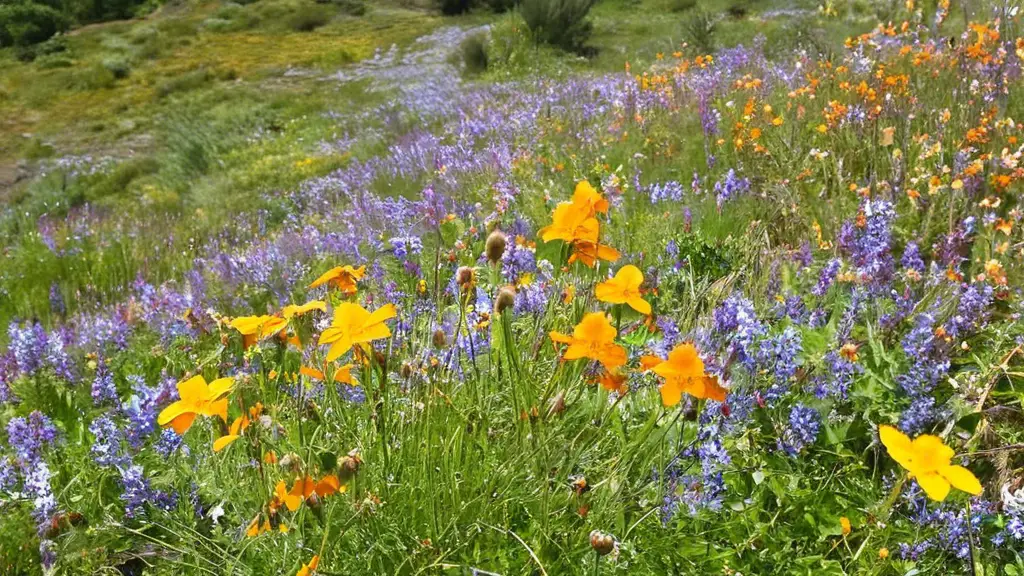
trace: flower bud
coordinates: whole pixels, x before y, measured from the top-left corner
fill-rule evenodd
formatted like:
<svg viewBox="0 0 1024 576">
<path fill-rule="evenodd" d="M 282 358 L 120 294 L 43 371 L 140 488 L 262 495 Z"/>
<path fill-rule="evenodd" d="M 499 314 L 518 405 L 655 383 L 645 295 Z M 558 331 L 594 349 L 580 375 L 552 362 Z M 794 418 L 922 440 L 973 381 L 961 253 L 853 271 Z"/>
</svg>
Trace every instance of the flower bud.
<svg viewBox="0 0 1024 576">
<path fill-rule="evenodd" d="M 612 535 L 596 530 L 595 530 L 590 533 L 590 542 L 592 547 L 599 556 L 603 556 L 608 554 L 613 551 L 615 543 L 614 537 Z"/>
<path fill-rule="evenodd" d="M 500 315 L 508 308 L 514 305 L 515 297 L 515 290 L 511 286 L 507 286 L 500 289 L 495 300 L 495 312 Z"/>
<path fill-rule="evenodd" d="M 339 478 L 342 483 L 346 483 L 354 477 L 360 468 L 362 461 L 360 457 L 360 453 L 358 448 L 352 450 L 338 462 L 338 472 Z"/>
<path fill-rule="evenodd" d="M 463 266 L 458 268 L 456 275 L 456 280 L 457 284 L 464 292 L 469 290 L 474 285 L 475 279 L 475 273 L 472 267 Z"/>
<path fill-rule="evenodd" d="M 507 237 L 499 230 L 494 230 L 487 238 L 485 246 L 485 253 L 489 261 L 493 264 L 501 260 L 506 248 L 507 242 Z"/>
<path fill-rule="evenodd" d="M 447 339 L 445 334 L 440 328 L 434 331 L 432 338 L 432 343 L 435 348 L 442 349 L 447 346 Z"/>
<path fill-rule="evenodd" d="M 404 379 L 408 379 L 413 373 L 413 368 L 408 362 L 404 362 L 401 366 L 399 372 L 400 376 Z"/>
</svg>

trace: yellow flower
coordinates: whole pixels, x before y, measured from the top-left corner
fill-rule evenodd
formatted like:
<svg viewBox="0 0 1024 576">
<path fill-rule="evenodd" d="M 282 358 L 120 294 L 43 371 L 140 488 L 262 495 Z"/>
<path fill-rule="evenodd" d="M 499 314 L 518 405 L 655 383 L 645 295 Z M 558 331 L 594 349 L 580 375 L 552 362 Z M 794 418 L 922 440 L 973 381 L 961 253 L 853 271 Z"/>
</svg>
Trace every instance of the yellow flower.
<svg viewBox="0 0 1024 576">
<path fill-rule="evenodd" d="M 891 457 L 909 472 L 909 477 L 914 478 L 930 499 L 942 502 L 949 493 L 951 486 L 973 495 L 980 495 L 983 487 L 970 470 L 958 465 L 950 465 L 955 452 L 943 443 L 941 439 L 932 435 L 921 435 L 913 440 L 892 426 L 882 425 L 879 429 L 880 439 Z"/>
<path fill-rule="evenodd" d="M 227 401 L 226 396 L 232 391 L 234 384 L 234 379 L 230 377 L 218 379 L 208 384 L 200 374 L 177 384 L 180 399 L 163 410 L 158 416 L 158 424 L 163 427 L 171 426 L 180 436 L 184 434 L 191 426 L 197 416 L 218 416 L 226 422 L 227 418 Z"/>
<path fill-rule="evenodd" d="M 282 332 L 287 324 L 287 320 L 277 316 L 262 315 L 258 316 L 238 317 L 230 322 L 230 326 L 240 332 L 243 336 L 243 344 L 246 349 L 257 342 L 266 338 Z"/>
<path fill-rule="evenodd" d="M 349 265 L 344 266 L 340 266 L 330 269 L 310 284 L 309 288 L 315 288 L 326 283 L 342 292 L 344 295 L 348 296 L 356 293 L 357 288 L 356 284 L 358 280 L 362 279 L 365 274 L 365 265 L 355 269 Z"/>
<path fill-rule="evenodd" d="M 625 303 L 638 312 L 645 315 L 650 315 L 652 306 L 641 297 L 640 288 L 644 280 L 643 274 L 636 266 L 626 265 L 618 271 L 614 277 L 597 285 L 595 291 L 597 299 L 603 302 L 618 304 Z"/>
<path fill-rule="evenodd" d="M 850 534 L 852 530 L 851 524 L 848 518 L 844 516 L 840 518 L 841 531 L 843 536 L 846 536 Z"/>
<path fill-rule="evenodd" d="M 617 332 L 603 312 L 594 312 L 586 315 L 575 328 L 571 336 L 552 331 L 549 335 L 554 342 L 569 344 L 564 356 L 564 360 L 574 360 L 584 358 L 598 361 L 610 370 L 625 364 L 626 360 L 626 350 L 614 342 Z"/>
<path fill-rule="evenodd" d="M 366 343 L 391 336 L 390 330 L 384 322 L 396 316 L 396 307 L 392 304 L 388 304 L 371 313 L 356 303 L 347 302 L 341 304 L 335 309 L 333 322 L 330 328 L 324 331 L 319 340 L 320 345 L 331 344 L 327 357 L 327 361 L 333 361 L 358 344 Z"/>
<path fill-rule="evenodd" d="M 326 312 L 326 303 L 319 300 L 314 300 L 302 305 L 290 305 L 283 307 L 282 312 L 284 318 L 289 319 L 297 316 L 301 316 L 314 310 L 318 310 L 322 312 Z"/>
<path fill-rule="evenodd" d="M 878 555 L 879 559 L 886 560 L 889 556 L 889 550 L 884 547 L 879 550 L 879 551 Z"/>
</svg>

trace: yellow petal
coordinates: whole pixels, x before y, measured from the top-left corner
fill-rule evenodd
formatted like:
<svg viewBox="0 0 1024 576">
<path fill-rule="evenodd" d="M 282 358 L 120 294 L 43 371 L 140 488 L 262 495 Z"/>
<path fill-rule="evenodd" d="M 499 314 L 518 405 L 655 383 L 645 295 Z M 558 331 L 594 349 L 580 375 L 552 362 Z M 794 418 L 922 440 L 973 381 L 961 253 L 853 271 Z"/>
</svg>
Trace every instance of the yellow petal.
<svg viewBox="0 0 1024 576">
<path fill-rule="evenodd" d="M 944 500 L 950 491 L 950 483 L 944 478 L 936 473 L 926 473 L 915 477 L 918 483 L 930 499 L 940 502 Z"/>
<path fill-rule="evenodd" d="M 644 278 L 643 274 L 640 269 L 633 265 L 626 265 L 621 268 L 616 275 L 616 278 L 620 284 L 628 289 L 635 290 L 639 288 L 642 285 Z"/>
<path fill-rule="evenodd" d="M 912 443 L 908 436 L 904 434 L 895 427 L 887 425 L 879 425 L 879 432 L 880 439 L 890 456 L 895 460 L 904 468 L 909 470 L 913 466 L 912 447 Z"/>
<path fill-rule="evenodd" d="M 197 375 L 193 377 L 177 384 L 177 390 L 182 401 L 188 401 L 197 402 L 205 400 L 208 394 L 208 387 L 206 382 L 202 375 Z"/>
<path fill-rule="evenodd" d="M 352 348 L 352 343 L 351 339 L 346 337 L 334 342 L 329 349 L 326 359 L 328 362 L 332 362 L 347 352 Z"/>
<path fill-rule="evenodd" d="M 291 318 L 295 316 L 300 316 L 314 310 L 318 310 L 322 312 L 326 312 L 326 303 L 319 300 L 314 300 L 302 305 L 288 305 L 283 308 L 282 313 L 285 318 Z"/>
<path fill-rule="evenodd" d="M 971 471 L 964 467 L 957 465 L 952 465 L 940 470 L 940 474 L 954 487 L 975 496 L 982 494 L 983 487 Z"/>
<path fill-rule="evenodd" d="M 234 434 L 230 434 L 228 435 L 222 436 L 216 440 L 213 444 L 213 450 L 215 453 L 221 451 L 240 437 L 240 435 Z"/>
<path fill-rule="evenodd" d="M 173 403 L 159 413 L 157 423 L 161 426 L 166 426 L 173 420 L 184 413 L 192 411 L 193 408 L 191 403 L 179 400 Z"/>
<path fill-rule="evenodd" d="M 331 280 L 339 275 L 342 271 L 342 267 L 338 266 L 340 267 L 335 267 L 329 270 L 316 279 L 314 282 L 309 285 L 309 289 L 315 288 Z"/>
<path fill-rule="evenodd" d="M 644 315 L 650 315 L 652 310 L 650 305 L 647 301 L 640 297 L 636 296 L 629 299 L 627 302 L 629 306 L 638 312 Z"/>
<path fill-rule="evenodd" d="M 208 388 L 209 400 L 214 401 L 219 400 L 227 396 L 232 390 L 235 383 L 233 377 L 226 377 L 217 379 L 210 383 Z"/>
<path fill-rule="evenodd" d="M 677 405 L 681 400 L 682 394 L 680 388 L 672 382 L 666 382 L 659 389 L 664 407 L 669 407 Z"/>
</svg>

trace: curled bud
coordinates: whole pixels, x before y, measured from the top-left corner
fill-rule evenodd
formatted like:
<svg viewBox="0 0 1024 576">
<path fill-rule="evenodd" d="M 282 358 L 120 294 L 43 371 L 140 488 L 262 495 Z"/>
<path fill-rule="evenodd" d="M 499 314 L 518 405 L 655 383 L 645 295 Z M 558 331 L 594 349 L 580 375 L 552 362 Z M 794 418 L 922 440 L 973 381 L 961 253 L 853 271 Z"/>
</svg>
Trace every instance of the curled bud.
<svg viewBox="0 0 1024 576">
<path fill-rule="evenodd" d="M 613 551 L 615 544 L 615 540 L 613 536 L 598 530 L 595 530 L 590 533 L 590 542 L 592 547 L 599 556 L 603 556 L 608 554 Z"/>
<path fill-rule="evenodd" d="M 489 261 L 493 264 L 501 260 L 506 248 L 507 242 L 507 237 L 500 230 L 495 230 L 487 238 L 485 246 L 485 253 Z"/>
<path fill-rule="evenodd" d="M 457 284 L 463 291 L 467 291 L 474 285 L 475 279 L 475 272 L 472 267 L 463 266 L 458 268 L 456 275 L 456 280 Z"/>
<path fill-rule="evenodd" d="M 500 289 L 495 300 L 495 312 L 500 315 L 508 308 L 514 305 L 515 297 L 515 289 L 509 285 Z"/>
<path fill-rule="evenodd" d="M 432 343 L 434 347 L 438 349 L 444 349 L 447 345 L 447 339 L 445 334 L 440 328 L 434 331 L 432 338 Z"/>
<path fill-rule="evenodd" d="M 342 483 L 346 483 L 352 479 L 357 473 L 362 462 L 358 448 L 352 450 L 338 462 L 338 471 L 339 477 Z"/>
</svg>

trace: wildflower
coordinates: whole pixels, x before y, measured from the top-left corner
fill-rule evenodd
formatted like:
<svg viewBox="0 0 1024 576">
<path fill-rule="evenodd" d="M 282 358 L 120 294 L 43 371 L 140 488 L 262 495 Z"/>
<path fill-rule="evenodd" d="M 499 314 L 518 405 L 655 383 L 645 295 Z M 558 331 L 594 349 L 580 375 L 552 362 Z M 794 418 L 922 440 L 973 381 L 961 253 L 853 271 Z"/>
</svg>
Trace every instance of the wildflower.
<svg viewBox="0 0 1024 576">
<path fill-rule="evenodd" d="M 334 371 L 333 376 L 333 380 L 338 383 L 343 383 L 355 385 L 354 379 L 351 373 L 354 364 L 349 363 L 343 366 L 337 367 Z M 326 379 L 324 373 L 316 369 L 310 367 L 302 366 L 299 371 L 300 374 L 307 376 L 316 380 L 322 381 Z"/>
<path fill-rule="evenodd" d="M 396 307 L 392 304 L 388 304 L 371 313 L 356 303 L 346 302 L 336 308 L 332 325 L 320 335 L 319 345 L 331 344 L 327 357 L 328 362 L 333 361 L 351 349 L 353 345 L 366 343 L 391 336 L 391 331 L 384 322 L 396 316 Z"/>
<path fill-rule="evenodd" d="M 667 361 L 654 362 L 661 359 L 646 358 L 646 363 L 654 373 L 665 379 L 660 389 L 664 406 L 676 406 L 680 401 L 683 393 L 687 393 L 696 398 L 724 401 L 728 390 L 719 385 L 717 378 L 706 374 L 704 364 L 693 344 L 679 344 L 670 352 Z"/>
<path fill-rule="evenodd" d="M 584 358 L 598 361 L 608 369 L 612 369 L 624 365 L 626 361 L 626 350 L 613 342 L 618 332 L 611 324 L 605 314 L 601 312 L 594 312 L 586 315 L 575 328 L 571 337 L 552 330 L 549 336 L 554 342 L 569 344 L 564 356 L 564 360 L 574 360 Z"/>
<path fill-rule="evenodd" d="M 844 516 L 840 518 L 841 531 L 844 537 L 849 535 L 851 533 L 852 529 L 850 521 L 847 517 Z"/>
<path fill-rule="evenodd" d="M 608 211 L 609 204 L 586 180 L 578 182 L 571 202 L 561 202 L 552 213 L 552 224 L 539 230 L 543 242 L 558 240 L 569 242 L 586 237 L 593 231 L 595 237 L 599 225 L 595 217 L 597 213 L 604 213 Z"/>
<path fill-rule="evenodd" d="M 171 426 L 178 435 L 183 435 L 191 426 L 197 416 L 218 416 L 226 422 L 227 418 L 227 401 L 226 396 L 232 391 L 234 384 L 234 379 L 230 377 L 218 379 L 208 384 L 200 374 L 176 385 L 181 399 L 166 408 L 158 415 L 158 424 L 163 427 Z"/>
<path fill-rule="evenodd" d="M 282 313 L 285 319 L 290 319 L 297 316 L 301 316 L 314 310 L 318 310 L 322 312 L 326 312 L 326 303 L 319 300 L 314 300 L 301 305 L 290 305 L 286 306 L 282 309 Z"/>
<path fill-rule="evenodd" d="M 275 316 L 263 315 L 261 316 L 252 316 L 236 318 L 230 322 L 230 326 L 242 334 L 244 347 L 248 348 L 261 340 L 282 332 L 287 324 L 287 319 Z"/>
<path fill-rule="evenodd" d="M 879 559 L 884 560 L 888 558 L 889 556 L 889 552 L 888 548 L 883 547 L 879 551 L 878 555 Z"/>
<path fill-rule="evenodd" d="M 308 564 L 303 564 L 296 576 L 310 576 L 311 573 L 316 570 L 319 562 L 319 555 L 314 555 Z"/>
<path fill-rule="evenodd" d="M 345 296 L 350 296 L 356 293 L 357 289 L 356 283 L 364 277 L 366 267 L 362 266 L 355 268 L 349 265 L 332 268 L 326 272 L 309 285 L 310 289 L 326 284 L 338 290 Z"/>
<path fill-rule="evenodd" d="M 456 274 L 456 282 L 463 292 L 468 292 L 475 284 L 475 272 L 473 268 L 467 266 L 458 267 Z"/>
<path fill-rule="evenodd" d="M 599 244 L 595 241 L 579 240 L 573 243 L 573 252 L 568 261 L 568 265 L 578 260 L 587 266 L 593 268 L 597 260 L 603 260 L 611 262 L 617 261 L 620 256 L 618 251 L 608 246 Z"/>
<path fill-rule="evenodd" d="M 241 433 L 247 429 L 250 423 L 249 417 L 244 414 L 235 419 L 229 427 L 229 433 L 215 440 L 213 444 L 213 450 L 215 453 L 221 451 L 236 440 L 241 437 Z"/>
<path fill-rule="evenodd" d="M 618 271 L 614 277 L 597 285 L 595 291 L 597 299 L 604 302 L 616 304 L 625 303 L 638 312 L 648 316 L 651 312 L 651 305 L 641 297 L 640 288 L 644 280 L 643 274 L 636 266 L 626 265 Z"/>
<path fill-rule="evenodd" d="M 921 435 L 913 440 L 892 426 L 883 425 L 879 427 L 880 437 L 890 456 L 909 472 L 909 477 L 914 478 L 930 499 L 942 502 L 948 494 L 951 486 L 973 495 L 980 495 L 983 487 L 970 470 L 961 466 L 949 464 L 955 452 L 943 444 L 942 439 L 932 435 Z"/>
<path fill-rule="evenodd" d="M 274 499 L 276 503 L 284 504 L 290 511 L 295 511 L 301 506 L 302 502 L 314 494 L 322 498 L 338 492 L 345 492 L 347 487 L 341 485 L 337 477 L 333 475 L 326 475 L 318 482 L 307 476 L 297 478 L 291 489 L 286 491 L 286 485 L 284 481 L 279 481 L 275 487 Z"/>
<path fill-rule="evenodd" d="M 626 393 L 628 390 L 628 385 L 626 381 L 626 376 L 616 369 L 617 370 L 607 370 L 599 377 L 599 382 L 603 388 L 609 391 L 617 393 L 621 395 Z"/>
</svg>

